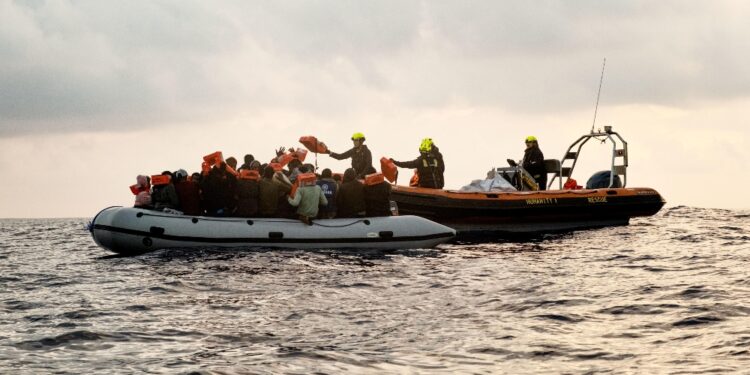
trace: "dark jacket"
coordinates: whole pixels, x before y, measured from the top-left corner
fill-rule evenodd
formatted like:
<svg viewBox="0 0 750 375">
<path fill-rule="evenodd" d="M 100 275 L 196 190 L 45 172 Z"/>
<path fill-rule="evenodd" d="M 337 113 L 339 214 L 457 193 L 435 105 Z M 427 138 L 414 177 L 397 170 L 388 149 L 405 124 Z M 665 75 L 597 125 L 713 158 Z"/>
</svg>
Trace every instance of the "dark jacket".
<svg viewBox="0 0 750 375">
<path fill-rule="evenodd" d="M 258 214 L 259 208 L 259 200 L 260 182 L 253 180 L 247 180 L 239 179 L 237 185 L 237 209 L 234 216 L 243 217 L 252 217 Z"/>
<path fill-rule="evenodd" d="M 383 182 L 376 185 L 369 185 L 364 187 L 365 194 L 366 212 L 366 216 L 370 217 L 387 216 L 391 216 L 390 203 L 390 194 L 392 189 L 390 184 Z"/>
<path fill-rule="evenodd" d="M 365 196 L 364 185 L 357 180 L 353 180 L 342 183 L 337 194 L 337 217 L 342 218 L 361 217 L 366 211 Z"/>
<path fill-rule="evenodd" d="M 544 163 L 544 156 L 538 145 L 535 145 L 525 150 L 522 166 L 535 180 L 539 185 L 540 190 L 546 190 L 547 175 Z"/>
<path fill-rule="evenodd" d="M 175 188 L 173 184 L 169 183 L 170 184 L 158 186 L 154 186 L 151 195 L 152 200 L 152 204 L 155 209 L 160 210 L 166 208 L 177 209 L 180 203 Z"/>
<path fill-rule="evenodd" d="M 331 152 L 330 156 L 335 159 L 340 160 L 351 158 L 352 160 L 351 164 L 356 173 L 356 178 L 363 178 L 368 174 L 375 173 L 376 171 L 372 164 L 372 154 L 365 144 L 358 148 L 353 148 L 341 154 Z"/>
<path fill-rule="evenodd" d="M 444 185 L 444 176 L 445 166 L 442 155 L 439 151 L 437 147 L 433 146 L 433 150 L 428 153 L 420 153 L 420 156 L 414 160 L 406 162 L 400 162 L 394 160 L 394 164 L 399 167 L 412 169 L 416 169 L 419 177 L 419 187 L 442 189 Z"/>
<path fill-rule="evenodd" d="M 175 183 L 174 185 L 179 201 L 179 208 L 184 214 L 196 216 L 202 214 L 200 202 L 200 191 L 198 183 L 191 181 L 183 180 Z"/>
<path fill-rule="evenodd" d="M 338 191 L 338 184 L 333 179 L 327 178 L 316 181 L 316 185 L 320 186 L 328 202 L 326 206 L 322 206 L 320 210 L 321 216 L 328 216 L 326 214 L 335 214 L 337 210 L 336 198 Z"/>
<path fill-rule="evenodd" d="M 203 199 L 204 207 L 208 215 L 218 215 L 220 210 L 224 213 L 220 215 L 228 215 L 232 213 L 236 206 L 236 186 L 237 180 L 235 176 L 228 171 L 217 168 L 213 168 L 201 182 L 201 187 L 203 194 Z"/>
<path fill-rule="evenodd" d="M 290 188 L 273 180 L 272 178 L 263 178 L 259 183 L 259 212 L 261 216 L 272 217 L 278 214 L 280 200 L 290 191 Z"/>
</svg>

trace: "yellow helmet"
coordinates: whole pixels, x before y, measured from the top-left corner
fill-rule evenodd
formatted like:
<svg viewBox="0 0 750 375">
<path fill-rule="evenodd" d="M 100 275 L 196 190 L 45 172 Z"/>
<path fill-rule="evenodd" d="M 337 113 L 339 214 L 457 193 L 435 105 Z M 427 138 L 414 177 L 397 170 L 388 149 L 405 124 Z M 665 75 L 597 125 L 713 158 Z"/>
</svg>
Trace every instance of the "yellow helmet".
<svg viewBox="0 0 750 375">
<path fill-rule="evenodd" d="M 429 152 L 432 150 L 433 142 L 431 138 L 424 138 L 421 143 L 419 148 L 420 152 Z"/>
<path fill-rule="evenodd" d="M 363 133 L 359 132 L 355 133 L 354 133 L 351 138 L 353 140 L 365 140 L 365 136 Z"/>
<path fill-rule="evenodd" d="M 528 136 L 527 138 L 526 136 L 525 142 L 537 142 L 537 138 L 534 136 Z"/>
</svg>

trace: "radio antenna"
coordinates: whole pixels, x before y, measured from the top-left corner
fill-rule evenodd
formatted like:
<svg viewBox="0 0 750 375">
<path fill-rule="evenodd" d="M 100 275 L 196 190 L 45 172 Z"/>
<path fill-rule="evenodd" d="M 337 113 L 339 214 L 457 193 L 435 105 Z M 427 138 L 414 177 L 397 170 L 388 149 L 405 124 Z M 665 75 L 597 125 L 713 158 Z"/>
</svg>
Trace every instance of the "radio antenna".
<svg viewBox="0 0 750 375">
<path fill-rule="evenodd" d="M 603 78 L 606 62 L 606 56 L 603 61 L 599 87 L 597 95 L 594 116 L 591 131 L 592 134 L 594 131 L 595 124 L 597 115 L 600 96 L 602 86 Z"/>
</svg>

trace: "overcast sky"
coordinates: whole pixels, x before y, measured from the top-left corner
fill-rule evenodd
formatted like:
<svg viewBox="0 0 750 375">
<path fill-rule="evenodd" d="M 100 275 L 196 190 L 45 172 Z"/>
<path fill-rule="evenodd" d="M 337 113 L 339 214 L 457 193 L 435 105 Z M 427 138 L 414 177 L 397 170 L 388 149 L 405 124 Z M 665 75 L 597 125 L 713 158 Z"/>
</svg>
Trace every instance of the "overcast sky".
<svg viewBox="0 0 750 375">
<path fill-rule="evenodd" d="M 47 217 L 92 216 L 102 207 L 133 204 L 128 188 L 139 174 L 156 174 L 164 170 L 199 170 L 201 157 L 218 149 L 241 159 L 246 152 L 267 161 L 279 145 L 292 146 L 301 135 L 316 134 L 340 153 L 349 148 L 352 132 L 364 132 L 375 157 L 388 156 L 403 160 L 415 158 L 421 138 L 431 135 L 445 155 L 447 186 L 456 189 L 510 158 L 520 159 L 526 135 L 537 135 L 547 158 L 560 158 L 571 141 L 590 130 L 603 58 L 607 60 L 597 126 L 612 125 L 628 139 L 631 155 L 628 186 L 650 186 L 662 192 L 669 204 L 727 208 L 750 208 L 750 197 L 723 193 L 748 186 L 750 90 L 750 2 L 738 1 L 360 1 L 40 1 L 0 1 L 0 174 L 0 217 Z M 608 167 L 607 146 L 591 145 L 575 178 L 584 183 L 591 173 Z M 318 165 L 342 171 L 348 164 L 321 155 Z"/>
</svg>

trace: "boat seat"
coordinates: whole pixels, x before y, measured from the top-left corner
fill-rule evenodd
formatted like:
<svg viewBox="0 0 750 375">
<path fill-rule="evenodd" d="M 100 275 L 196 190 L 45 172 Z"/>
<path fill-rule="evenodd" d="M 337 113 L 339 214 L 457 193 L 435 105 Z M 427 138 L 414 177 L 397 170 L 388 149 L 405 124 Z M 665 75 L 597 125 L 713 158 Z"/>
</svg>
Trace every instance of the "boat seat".
<svg viewBox="0 0 750 375">
<path fill-rule="evenodd" d="M 547 173 L 551 173 L 560 174 L 561 172 L 561 163 L 559 160 L 555 159 L 545 159 L 544 162 L 544 166 Z"/>
<path fill-rule="evenodd" d="M 544 159 L 544 166 L 547 174 L 552 173 L 558 177 L 562 176 L 562 165 L 560 161 L 556 159 Z M 562 189 L 562 180 L 563 179 L 559 178 L 560 189 Z"/>
</svg>

